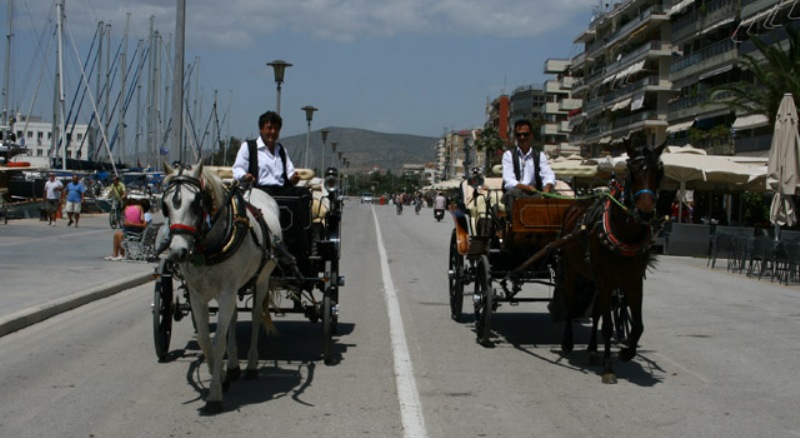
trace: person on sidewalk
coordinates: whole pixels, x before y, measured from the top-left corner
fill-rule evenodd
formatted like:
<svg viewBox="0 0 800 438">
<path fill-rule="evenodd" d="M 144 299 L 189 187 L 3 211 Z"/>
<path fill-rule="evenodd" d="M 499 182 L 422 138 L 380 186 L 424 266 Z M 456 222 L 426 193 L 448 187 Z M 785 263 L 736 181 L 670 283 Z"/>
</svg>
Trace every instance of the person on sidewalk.
<svg viewBox="0 0 800 438">
<path fill-rule="evenodd" d="M 58 209 L 60 204 L 61 194 L 63 187 L 63 183 L 55 178 L 55 173 L 51 172 L 48 175 L 49 179 L 45 183 L 44 187 L 45 195 L 45 206 L 48 216 L 48 225 L 56 226 L 56 218 Z"/>
<path fill-rule="evenodd" d="M 126 233 L 142 233 L 149 223 L 148 220 L 152 222 L 152 217 L 149 213 L 150 207 L 148 199 L 143 200 L 141 205 L 135 200 L 130 198 L 126 198 L 126 205 L 123 211 L 123 230 L 116 230 L 113 237 L 113 247 L 112 256 L 106 256 L 104 260 L 117 261 L 125 259 L 125 252 L 122 246 L 122 242 Z M 145 211 L 149 212 L 146 215 Z"/>
<path fill-rule="evenodd" d="M 81 207 L 85 200 L 86 187 L 80 181 L 77 174 L 73 174 L 71 182 L 66 185 L 66 210 L 68 217 L 68 222 L 67 226 L 71 226 L 74 222 L 76 229 L 79 225 Z"/>
</svg>

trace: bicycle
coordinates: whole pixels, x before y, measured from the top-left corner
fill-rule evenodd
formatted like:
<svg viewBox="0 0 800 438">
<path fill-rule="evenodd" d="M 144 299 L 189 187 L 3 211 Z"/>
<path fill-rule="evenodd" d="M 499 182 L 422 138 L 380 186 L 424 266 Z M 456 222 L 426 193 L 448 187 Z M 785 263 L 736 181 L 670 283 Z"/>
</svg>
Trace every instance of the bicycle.
<svg viewBox="0 0 800 438">
<path fill-rule="evenodd" d="M 121 203 L 117 198 L 113 199 L 111 209 L 109 215 L 109 223 L 112 229 L 116 229 L 118 227 L 122 227 L 123 222 L 122 219 L 122 212 Z"/>
</svg>

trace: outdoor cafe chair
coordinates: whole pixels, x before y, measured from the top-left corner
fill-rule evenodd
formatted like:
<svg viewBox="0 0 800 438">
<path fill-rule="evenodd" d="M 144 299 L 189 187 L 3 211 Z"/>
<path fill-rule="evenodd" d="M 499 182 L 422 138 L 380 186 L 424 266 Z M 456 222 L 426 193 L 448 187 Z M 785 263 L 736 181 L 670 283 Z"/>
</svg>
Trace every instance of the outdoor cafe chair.
<svg viewBox="0 0 800 438">
<path fill-rule="evenodd" d="M 765 273 L 769 273 L 773 276 L 775 269 L 775 243 L 774 239 L 768 236 L 762 236 L 754 239 L 750 256 L 747 275 L 749 277 L 755 274 L 756 268 L 758 271 L 758 279 L 760 280 Z"/>
</svg>

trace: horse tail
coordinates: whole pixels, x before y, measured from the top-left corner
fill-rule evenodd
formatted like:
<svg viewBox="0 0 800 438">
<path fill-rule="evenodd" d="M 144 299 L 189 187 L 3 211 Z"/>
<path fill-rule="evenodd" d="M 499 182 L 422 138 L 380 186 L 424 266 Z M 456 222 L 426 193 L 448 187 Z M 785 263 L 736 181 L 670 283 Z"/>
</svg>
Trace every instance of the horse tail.
<svg viewBox="0 0 800 438">
<path fill-rule="evenodd" d="M 269 288 L 265 298 L 262 304 L 262 320 L 267 336 L 276 335 L 279 333 L 277 329 L 272 320 L 270 311 L 270 307 L 274 302 L 274 298 L 277 291 L 273 288 Z"/>
</svg>

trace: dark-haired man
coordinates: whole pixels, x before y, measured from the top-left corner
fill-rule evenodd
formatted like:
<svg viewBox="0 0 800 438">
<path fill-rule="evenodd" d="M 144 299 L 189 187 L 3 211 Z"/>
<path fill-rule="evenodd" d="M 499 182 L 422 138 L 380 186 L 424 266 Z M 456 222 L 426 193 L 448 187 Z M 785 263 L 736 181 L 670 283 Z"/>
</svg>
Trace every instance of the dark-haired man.
<svg viewBox="0 0 800 438">
<path fill-rule="evenodd" d="M 550 193 L 555 185 L 555 175 L 550 166 L 545 153 L 536 150 L 532 147 L 533 135 L 531 122 L 524 119 L 514 123 L 514 137 L 517 145 L 504 152 L 502 159 L 503 181 L 503 188 L 507 191 L 502 198 L 508 215 L 511 212 L 514 200 L 519 198 L 539 196 L 541 192 Z"/>
</svg>

